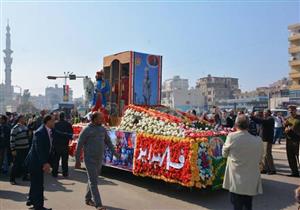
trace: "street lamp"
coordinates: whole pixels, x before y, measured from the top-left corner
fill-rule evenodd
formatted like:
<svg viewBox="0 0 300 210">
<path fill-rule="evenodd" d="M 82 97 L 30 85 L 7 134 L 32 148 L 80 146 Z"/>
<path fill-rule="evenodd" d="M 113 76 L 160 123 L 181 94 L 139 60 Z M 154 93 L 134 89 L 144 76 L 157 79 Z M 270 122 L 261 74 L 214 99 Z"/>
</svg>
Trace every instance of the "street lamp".
<svg viewBox="0 0 300 210">
<path fill-rule="evenodd" d="M 47 76 L 47 79 L 52 80 L 60 79 L 64 79 L 65 80 L 64 84 L 63 93 L 64 97 L 63 100 L 67 102 L 69 101 L 68 94 L 66 94 L 66 89 L 68 89 L 68 85 L 67 82 L 68 78 L 70 80 L 76 80 L 78 78 L 86 78 L 86 76 L 76 76 L 73 72 L 69 73 L 71 72 L 64 72 L 64 76 Z"/>
<path fill-rule="evenodd" d="M 47 79 L 52 80 L 56 80 L 58 78 L 55 76 L 47 76 Z"/>
<path fill-rule="evenodd" d="M 72 80 L 76 80 L 78 78 L 83 78 L 81 79 L 88 77 L 86 76 L 78 76 L 72 73 L 68 72 L 64 72 L 64 76 L 47 76 L 47 79 L 51 80 L 55 80 L 60 78 L 65 79 L 65 85 L 67 85 L 67 79 Z"/>
</svg>

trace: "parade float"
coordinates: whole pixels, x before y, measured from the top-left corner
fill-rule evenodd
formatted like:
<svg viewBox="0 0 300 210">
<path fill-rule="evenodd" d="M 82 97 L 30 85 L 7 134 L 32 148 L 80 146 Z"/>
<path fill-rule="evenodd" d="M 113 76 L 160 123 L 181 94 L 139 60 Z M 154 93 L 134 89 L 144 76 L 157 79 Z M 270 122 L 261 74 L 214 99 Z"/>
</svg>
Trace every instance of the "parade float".
<svg viewBox="0 0 300 210">
<path fill-rule="evenodd" d="M 221 187 L 226 161 L 222 156 L 222 148 L 229 130 L 214 131 L 212 127 L 208 122 L 199 120 L 196 116 L 160 105 L 161 97 L 161 83 L 162 57 L 129 51 L 105 57 L 103 72 L 97 73 L 95 89 L 92 85 L 86 87 L 87 94 L 92 102 L 92 110 L 98 110 L 103 112 L 109 125 L 107 129 L 110 137 L 121 158 L 117 158 L 106 148 L 103 163 L 106 166 L 132 172 L 136 176 L 150 177 L 172 183 L 176 183 L 187 187 L 208 188 L 217 189 Z M 77 124 L 73 126 L 74 134 L 78 136 L 85 124 Z M 76 147 L 76 140 L 72 140 L 70 147 L 72 156 Z"/>
</svg>

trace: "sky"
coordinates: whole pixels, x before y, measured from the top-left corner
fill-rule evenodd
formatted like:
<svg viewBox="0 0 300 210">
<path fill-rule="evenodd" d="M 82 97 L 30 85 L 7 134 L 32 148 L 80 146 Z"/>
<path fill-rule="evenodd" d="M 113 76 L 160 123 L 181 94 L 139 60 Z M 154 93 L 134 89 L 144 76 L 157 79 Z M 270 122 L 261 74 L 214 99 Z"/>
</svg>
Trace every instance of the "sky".
<svg viewBox="0 0 300 210">
<path fill-rule="evenodd" d="M 1 49 L 5 49 L 5 28 L 8 18 L 11 28 L 12 48 L 13 52 L 12 75 L 13 84 L 20 86 L 24 89 L 30 89 L 31 95 L 44 94 L 46 86 L 63 85 L 63 80 L 50 81 L 46 79 L 46 75 L 61 75 L 65 72 L 69 71 L 81 76 L 87 76 L 94 78 L 95 72 L 102 68 L 103 56 L 129 50 L 160 55 L 163 55 L 163 80 L 171 78 L 176 75 L 189 79 L 190 86 L 195 86 L 196 80 L 207 75 L 238 77 L 241 90 L 252 90 L 259 86 L 266 86 L 277 80 L 288 76 L 289 69 L 288 62 L 288 25 L 300 22 L 300 1 L 270 1 L 266 0 L 258 1 L 166 1 L 113 1 L 10 1 L 0 0 L 1 12 L 0 19 Z M 82 80 L 69 82 L 76 98 L 84 94 Z M 4 64 L 1 57 L 1 69 L 0 81 L 4 81 Z"/>
</svg>

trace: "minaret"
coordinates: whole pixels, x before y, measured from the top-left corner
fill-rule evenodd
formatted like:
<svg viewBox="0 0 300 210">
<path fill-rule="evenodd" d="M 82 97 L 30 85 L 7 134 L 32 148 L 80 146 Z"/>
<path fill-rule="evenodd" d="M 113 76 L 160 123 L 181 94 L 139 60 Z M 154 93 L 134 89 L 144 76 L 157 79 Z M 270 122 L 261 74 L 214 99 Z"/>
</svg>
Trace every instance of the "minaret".
<svg viewBox="0 0 300 210">
<path fill-rule="evenodd" d="M 11 70 L 12 59 L 11 55 L 13 52 L 11 49 L 10 29 L 9 23 L 10 22 L 7 22 L 6 31 L 6 47 L 3 51 L 5 55 L 4 59 L 5 67 L 5 82 L 6 96 L 9 102 L 12 98 L 12 95 L 13 91 L 11 81 L 11 74 L 12 68 Z"/>
</svg>

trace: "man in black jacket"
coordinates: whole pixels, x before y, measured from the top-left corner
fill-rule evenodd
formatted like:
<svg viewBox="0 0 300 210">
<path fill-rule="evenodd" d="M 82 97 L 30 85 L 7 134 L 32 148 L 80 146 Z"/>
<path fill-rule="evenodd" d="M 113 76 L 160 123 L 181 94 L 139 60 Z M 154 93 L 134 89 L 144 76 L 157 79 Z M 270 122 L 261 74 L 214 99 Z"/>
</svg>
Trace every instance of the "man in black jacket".
<svg viewBox="0 0 300 210">
<path fill-rule="evenodd" d="M 226 126 L 227 124 L 226 128 L 227 127 L 233 128 L 235 123 L 236 115 L 235 117 L 234 112 L 235 111 L 231 110 L 229 116 L 227 116 L 226 121 Z"/>
<path fill-rule="evenodd" d="M 0 117 L 0 173 L 2 172 L 2 168 L 4 160 L 8 161 L 6 157 L 8 152 L 11 150 L 9 150 L 10 144 L 10 128 L 7 123 L 7 119 L 6 116 L 2 115 Z M 3 171 L 7 172 L 8 170 L 8 163 L 7 166 L 3 167 L 4 168 Z"/>
<path fill-rule="evenodd" d="M 53 157 L 53 161 L 52 163 L 53 169 L 52 173 L 53 177 L 57 177 L 60 159 L 62 159 L 62 168 L 63 176 L 66 177 L 68 176 L 68 157 L 69 149 L 68 144 L 69 146 L 69 140 L 72 139 L 73 133 L 72 125 L 68 122 L 65 120 L 65 116 L 64 112 L 61 112 L 59 116 L 59 121 L 55 123 L 54 134 L 53 139 L 54 137 L 53 146 L 53 153 L 54 151 Z"/>
<path fill-rule="evenodd" d="M 43 186 L 44 180 L 44 173 L 50 173 L 51 167 L 49 161 L 51 152 L 52 142 L 53 142 L 52 135 L 52 130 L 54 127 L 54 117 L 50 115 L 45 115 L 43 122 L 44 124 L 35 132 L 31 148 L 25 162 L 29 170 L 31 179 L 30 180 L 30 187 L 29 196 L 28 200 L 26 204 L 28 206 L 33 205 L 35 210 L 51 210 L 44 207 L 44 196 L 43 194 L 44 190 Z"/>
<path fill-rule="evenodd" d="M 256 136 L 258 136 L 259 132 L 258 134 L 257 123 L 253 121 L 252 117 L 251 117 L 249 121 L 249 125 L 248 132 L 253 135 Z M 250 116 L 255 116 L 255 113 L 253 112 L 250 114 L 252 115 Z"/>
<path fill-rule="evenodd" d="M 275 125 L 274 119 L 271 115 L 271 111 L 269 110 L 265 110 L 264 112 L 264 116 L 262 119 L 254 117 L 252 117 L 252 120 L 257 123 L 261 125 L 261 129 L 259 131 L 259 135 L 262 139 L 264 144 L 264 151 L 263 168 L 262 173 L 272 175 L 272 174 L 276 174 L 276 171 L 272 155 L 272 146 L 274 135 L 274 123 Z"/>
</svg>

